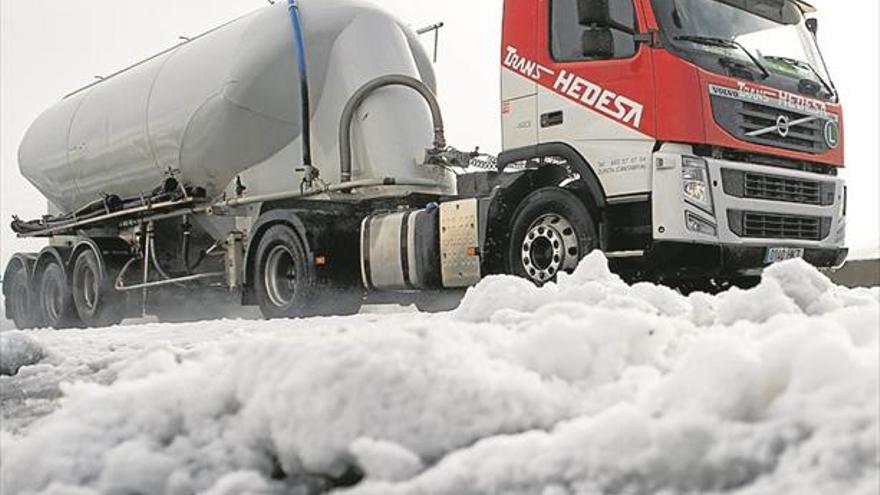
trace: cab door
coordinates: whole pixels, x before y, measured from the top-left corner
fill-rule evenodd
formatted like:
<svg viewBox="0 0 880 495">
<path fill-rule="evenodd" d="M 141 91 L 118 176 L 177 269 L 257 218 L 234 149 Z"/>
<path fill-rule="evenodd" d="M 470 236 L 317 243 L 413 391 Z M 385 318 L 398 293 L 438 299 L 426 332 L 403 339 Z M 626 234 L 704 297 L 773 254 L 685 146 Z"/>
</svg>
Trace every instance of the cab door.
<svg viewBox="0 0 880 495">
<path fill-rule="evenodd" d="M 538 0 L 538 41 L 537 64 L 548 69 L 548 73 L 539 80 L 537 103 L 538 109 L 538 139 L 540 143 L 562 142 L 576 149 L 593 169 L 609 197 L 646 192 L 650 189 L 651 156 L 655 142 L 654 87 L 653 55 L 640 2 L 632 0 L 595 1 L 587 0 Z"/>
<path fill-rule="evenodd" d="M 538 0 L 504 0 L 501 64 L 501 114 L 503 147 L 505 151 L 535 146 L 538 139 L 538 123 L 537 82 L 538 68 L 535 62 L 537 55 L 538 18 L 537 14 Z"/>
</svg>

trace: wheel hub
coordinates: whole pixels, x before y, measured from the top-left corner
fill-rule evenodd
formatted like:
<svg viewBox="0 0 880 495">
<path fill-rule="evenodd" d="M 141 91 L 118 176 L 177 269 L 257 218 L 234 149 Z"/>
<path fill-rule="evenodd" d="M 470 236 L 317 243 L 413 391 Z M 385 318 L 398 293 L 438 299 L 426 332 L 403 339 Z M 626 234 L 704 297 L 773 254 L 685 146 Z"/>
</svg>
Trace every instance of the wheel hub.
<svg viewBox="0 0 880 495">
<path fill-rule="evenodd" d="M 286 246 L 280 245 L 272 249 L 269 254 L 267 260 L 265 274 L 265 281 L 266 292 L 272 304 L 278 307 L 284 307 L 290 305 L 294 300 L 296 289 L 296 273 L 293 255 Z"/>
<path fill-rule="evenodd" d="M 576 268 L 580 253 L 577 236 L 571 223 L 562 216 L 554 214 L 548 214 L 537 219 L 528 230 L 522 244 L 522 261 L 525 272 L 532 281 L 542 284 L 552 280 L 561 271 L 569 272 Z"/>
</svg>

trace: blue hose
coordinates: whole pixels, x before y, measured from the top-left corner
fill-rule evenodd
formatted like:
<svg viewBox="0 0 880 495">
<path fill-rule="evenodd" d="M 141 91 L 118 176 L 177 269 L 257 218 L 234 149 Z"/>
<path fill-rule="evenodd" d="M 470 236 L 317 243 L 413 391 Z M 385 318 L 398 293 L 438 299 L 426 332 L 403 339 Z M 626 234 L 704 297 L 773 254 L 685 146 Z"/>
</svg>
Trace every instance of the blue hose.
<svg viewBox="0 0 880 495">
<path fill-rule="evenodd" d="M 302 112 L 303 156 L 303 165 L 307 168 L 311 168 L 312 164 L 311 144 L 310 103 L 305 43 L 303 32 L 302 20 L 299 7 L 297 0 L 288 0 L 288 10 L 293 27 L 294 40 L 297 54 L 301 88 Z"/>
</svg>

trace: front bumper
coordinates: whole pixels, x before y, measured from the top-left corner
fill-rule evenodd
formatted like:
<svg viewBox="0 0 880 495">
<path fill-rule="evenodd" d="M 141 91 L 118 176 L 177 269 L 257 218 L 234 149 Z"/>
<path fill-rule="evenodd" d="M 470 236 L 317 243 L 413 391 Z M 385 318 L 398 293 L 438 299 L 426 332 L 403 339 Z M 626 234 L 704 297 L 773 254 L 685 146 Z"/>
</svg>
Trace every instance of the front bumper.
<svg viewBox="0 0 880 495">
<path fill-rule="evenodd" d="M 727 278 L 759 274 L 766 266 L 765 257 L 768 246 L 743 246 L 712 244 L 700 244 L 677 242 L 656 242 L 646 256 L 646 261 L 662 278 L 683 279 L 712 277 Z M 842 265 L 848 256 L 848 249 L 844 248 L 807 248 L 803 259 L 814 266 L 821 267 L 834 267 Z"/>
<path fill-rule="evenodd" d="M 845 183 L 840 178 L 763 165 L 705 158 L 714 211 L 708 211 L 685 199 L 682 184 L 682 161 L 684 156 L 694 156 L 690 145 L 667 144 L 655 154 L 652 183 L 653 247 L 648 254 L 652 266 L 681 267 L 679 271 L 722 273 L 744 273 L 764 268 L 767 249 L 773 247 L 803 248 L 806 261 L 821 267 L 842 265 L 846 255 Z M 731 172 L 781 178 L 791 181 L 816 183 L 822 186 L 823 199 L 819 205 L 792 201 L 790 196 L 772 199 L 755 199 L 732 194 L 730 184 L 724 185 Z M 743 214 L 756 218 L 770 218 L 768 227 L 785 225 L 777 231 L 772 228 L 743 230 Z M 712 227 L 699 232 L 688 227 L 688 217 L 699 219 L 700 223 Z M 814 222 L 815 230 L 807 234 L 801 222 Z"/>
</svg>

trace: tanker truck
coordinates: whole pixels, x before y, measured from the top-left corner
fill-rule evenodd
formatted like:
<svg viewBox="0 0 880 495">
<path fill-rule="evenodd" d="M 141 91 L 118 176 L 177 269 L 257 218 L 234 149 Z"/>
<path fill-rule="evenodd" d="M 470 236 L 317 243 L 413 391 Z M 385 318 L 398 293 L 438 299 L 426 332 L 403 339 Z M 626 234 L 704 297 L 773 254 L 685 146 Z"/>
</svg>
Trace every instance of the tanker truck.
<svg viewBox="0 0 880 495">
<path fill-rule="evenodd" d="M 37 220 L 13 219 L 12 228 L 19 236 L 48 238 L 48 246 L 39 253 L 16 253 L 4 271 L 6 314 L 19 327 L 97 327 L 147 313 L 168 321 L 201 311 L 214 318 L 231 306 L 258 307 L 265 318 L 353 314 L 367 301 L 413 302 L 425 309 L 438 309 L 445 294 L 466 289 L 490 274 L 514 274 L 541 286 L 574 269 L 588 252 L 602 250 L 619 274 L 675 284 L 746 283 L 772 263 L 798 256 L 817 266 L 836 266 L 845 260 L 846 188 L 837 173 L 844 165 L 841 105 L 818 47 L 818 26 L 812 5 L 799 0 L 504 0 L 500 57 L 502 151 L 497 157 L 458 149 L 447 144 L 432 63 L 412 30 L 380 9 L 357 0 L 291 0 L 266 7 L 181 44 L 68 95 L 34 121 L 19 149 L 20 172 L 49 200 L 49 214 Z"/>
</svg>

